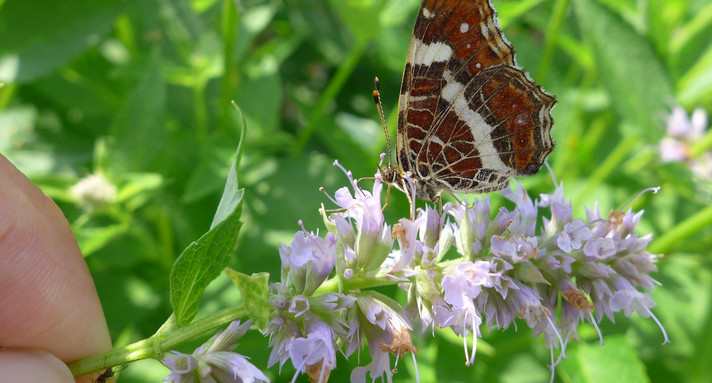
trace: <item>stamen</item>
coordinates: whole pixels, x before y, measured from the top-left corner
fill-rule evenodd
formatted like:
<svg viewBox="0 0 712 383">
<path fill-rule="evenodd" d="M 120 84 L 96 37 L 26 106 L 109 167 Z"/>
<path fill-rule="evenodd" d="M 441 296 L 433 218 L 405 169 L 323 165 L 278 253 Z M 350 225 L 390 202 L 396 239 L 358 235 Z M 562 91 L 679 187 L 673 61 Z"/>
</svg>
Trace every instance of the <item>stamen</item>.
<svg viewBox="0 0 712 383">
<path fill-rule="evenodd" d="M 653 319 L 658 325 L 662 332 L 664 336 L 664 342 L 661 344 L 665 345 L 666 343 L 670 343 L 668 336 L 664 327 L 657 317 L 653 314 L 651 310 L 644 306 L 647 312 Z"/>
<path fill-rule="evenodd" d="M 546 167 L 553 181 L 554 186 L 558 188 L 560 186 L 557 182 L 556 177 L 553 170 L 548 161 L 548 159 L 547 158 L 544 162 L 544 164 Z"/>
<path fill-rule="evenodd" d="M 645 193 L 649 191 L 650 191 L 654 194 L 658 194 L 656 193 L 661 189 L 662 188 L 659 186 L 647 188 L 638 193 L 630 200 L 618 211 L 623 212 L 634 202 L 634 201 Z"/>
<path fill-rule="evenodd" d="M 610 225 L 610 222 L 605 219 L 601 218 L 598 218 L 587 223 L 586 226 L 590 228 L 597 224 L 602 223 L 600 224 Z"/>
<path fill-rule="evenodd" d="M 333 198 L 327 193 L 326 192 L 324 187 L 320 187 L 319 190 L 325 194 L 329 200 L 331 200 L 334 204 L 338 205 L 337 201 Z"/>
<path fill-rule="evenodd" d="M 470 365 L 470 359 L 468 347 L 466 339 L 466 336 L 463 336 L 463 343 L 464 353 L 466 358 L 466 362 L 465 365 L 468 366 Z"/>
<path fill-rule="evenodd" d="M 324 379 L 326 368 L 326 364 L 322 359 L 322 367 L 318 382 L 320 383 L 324 383 L 325 382 Z"/>
<path fill-rule="evenodd" d="M 472 321 L 472 325 L 471 323 L 472 329 L 473 339 L 473 343 L 471 356 L 470 365 L 474 364 L 476 352 L 477 344 L 478 340 L 477 339 L 477 332 L 475 316 L 473 314 Z"/>
<path fill-rule="evenodd" d="M 562 338 L 561 337 L 559 332 L 549 315 L 545 315 L 545 317 L 553 330 L 558 340 L 561 347 L 561 350 L 560 357 L 566 358 L 565 345 Z"/>
<path fill-rule="evenodd" d="M 404 188 L 404 191 L 407 191 L 409 189 L 410 193 L 406 193 L 407 198 L 409 202 L 411 210 L 411 220 L 415 220 L 415 209 L 416 187 L 414 182 L 411 178 L 411 172 L 406 172 L 402 179 L 407 183 Z"/>
<path fill-rule="evenodd" d="M 346 175 L 350 182 L 354 188 L 356 190 L 360 191 L 360 190 L 357 186 L 356 182 L 354 180 L 352 172 L 350 170 L 346 170 L 338 161 L 339 160 L 335 160 L 332 165 L 339 167 Z"/>
<path fill-rule="evenodd" d="M 588 311 L 590 312 L 587 312 L 589 321 L 593 325 L 597 332 L 599 336 L 599 344 L 603 346 L 604 342 L 602 334 L 598 325 L 593 316 L 592 312 Z"/>
<path fill-rule="evenodd" d="M 416 377 L 416 382 L 419 383 L 420 383 L 419 378 L 419 374 L 418 370 L 417 361 L 414 353 L 411 353 L 412 358 Z"/>
</svg>

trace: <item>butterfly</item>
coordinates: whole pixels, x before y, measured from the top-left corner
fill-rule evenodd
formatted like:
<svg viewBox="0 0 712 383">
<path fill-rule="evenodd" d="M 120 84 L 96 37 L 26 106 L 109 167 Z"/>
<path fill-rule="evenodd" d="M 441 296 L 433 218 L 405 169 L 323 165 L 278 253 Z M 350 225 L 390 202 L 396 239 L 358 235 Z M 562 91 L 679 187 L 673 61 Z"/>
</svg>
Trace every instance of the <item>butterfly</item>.
<svg viewBox="0 0 712 383">
<path fill-rule="evenodd" d="M 379 169 L 383 181 L 407 193 L 409 182 L 414 183 L 416 198 L 433 201 L 439 198 L 443 191 L 451 193 L 482 193 L 500 190 L 508 186 L 510 177 L 536 174 L 555 145 L 550 134 L 553 122 L 550 112 L 556 102 L 555 98 L 545 92 L 516 63 L 512 46 L 503 35 L 496 12 L 489 0 L 423 0 L 417 16 L 407 58 L 400 92 L 395 165 L 391 164 L 389 143 L 389 162 Z"/>
</svg>

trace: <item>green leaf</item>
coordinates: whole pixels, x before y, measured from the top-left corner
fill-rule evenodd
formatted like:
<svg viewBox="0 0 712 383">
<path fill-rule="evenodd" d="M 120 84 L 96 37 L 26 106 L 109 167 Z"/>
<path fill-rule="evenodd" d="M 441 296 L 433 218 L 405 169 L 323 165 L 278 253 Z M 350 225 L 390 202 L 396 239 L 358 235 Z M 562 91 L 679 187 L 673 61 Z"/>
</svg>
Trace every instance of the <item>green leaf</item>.
<svg viewBox="0 0 712 383">
<path fill-rule="evenodd" d="M 361 42 L 370 40 L 378 36 L 381 31 L 381 26 L 379 18 L 380 9 L 384 6 L 383 1 L 375 0 L 362 0 L 354 1 L 332 0 L 329 3 L 337 12 L 348 28 L 354 35 L 357 41 Z"/>
<path fill-rule="evenodd" d="M 197 168 L 192 173 L 189 179 L 182 199 L 186 202 L 192 202 L 218 191 L 220 186 L 216 180 L 222 179 L 228 171 L 227 165 L 229 156 L 235 156 L 231 148 L 229 154 L 225 144 L 227 142 L 226 138 L 221 135 L 213 136 L 203 147 Z M 240 121 L 240 139 L 236 155 L 238 166 L 243 155 L 246 132 L 246 116 L 234 101 L 233 106 L 239 115 Z"/>
<path fill-rule="evenodd" d="M 114 142 L 111 142 L 113 160 L 109 165 L 116 174 L 132 171 L 150 169 L 151 162 L 158 157 L 165 142 L 164 113 L 166 98 L 165 84 L 162 79 L 161 62 L 159 55 L 154 52 L 143 70 L 143 76 L 138 83 L 123 109 L 113 122 L 111 128 L 111 134 L 114 138 Z"/>
<path fill-rule="evenodd" d="M 498 3 L 497 6 L 497 13 L 502 29 L 506 29 L 516 19 L 525 15 L 530 12 L 544 0 L 523 0 L 525 1 Z"/>
<path fill-rule="evenodd" d="M 106 245 L 115 238 L 126 233 L 129 228 L 128 224 L 122 223 L 94 228 L 79 228 L 74 230 L 81 252 L 85 257 L 89 256 Z"/>
<path fill-rule="evenodd" d="M 642 362 L 634 347 L 622 336 L 606 337 L 606 344 L 602 346 L 597 344 L 578 343 L 570 353 L 568 358 L 563 360 L 560 367 L 568 378 L 567 381 L 574 383 L 597 383 L 601 382 L 614 383 L 620 382 L 631 383 L 643 383 L 649 381 Z"/>
<path fill-rule="evenodd" d="M 243 302 L 249 316 L 260 330 L 266 329 L 272 307 L 269 302 L 269 289 L 268 285 L 269 277 L 269 273 L 256 273 L 249 276 L 231 269 L 227 269 L 226 272 L 239 289 L 242 296 Z"/>
<path fill-rule="evenodd" d="M 161 174 L 153 173 L 131 173 L 122 175 L 120 178 L 123 182 L 117 193 L 117 202 L 124 204 L 127 210 L 134 211 L 149 202 L 160 188 L 164 185 L 164 180 Z"/>
<path fill-rule="evenodd" d="M 219 192 L 220 187 L 222 186 L 219 180 L 227 174 L 228 170 L 229 156 L 234 156 L 232 148 L 228 154 L 225 144 L 226 141 L 224 137 L 216 137 L 209 141 L 208 145 L 203 145 L 197 165 L 190 175 L 182 199 L 185 203 L 192 203 L 211 194 Z"/>
<path fill-rule="evenodd" d="M 583 34 L 590 44 L 593 50 L 598 73 L 613 102 L 615 110 L 621 118 L 630 122 L 629 129 L 623 134 L 657 140 L 663 133 L 661 116 L 668 108 L 666 102 L 672 98 L 673 92 L 670 79 L 650 43 L 639 34 L 612 11 L 593 0 L 576 0 L 574 3 L 576 12 Z"/>
<path fill-rule="evenodd" d="M 25 82 L 30 81 L 58 68 L 90 46 L 98 42 L 103 34 L 111 28 L 114 20 L 124 9 L 125 1 L 109 0 L 85 1 L 81 0 L 56 1 L 28 0 L 6 0 L 2 6 L 0 17 L 0 82 Z"/>
<path fill-rule="evenodd" d="M 712 44 L 703 52 L 699 60 L 678 80 L 679 99 L 682 105 L 688 106 L 692 109 L 700 104 L 702 99 L 709 99 L 712 95 Z"/>
<path fill-rule="evenodd" d="M 681 24 L 672 37 L 669 42 L 671 59 L 674 63 L 685 64 L 696 61 L 702 51 L 704 51 L 712 41 L 710 34 L 712 30 L 712 3 L 709 3 L 692 14 L 694 17 L 685 24 Z"/>
<path fill-rule="evenodd" d="M 223 195 L 216 212 L 213 222 L 209 231 L 187 247 L 176 261 L 170 275 L 170 298 L 178 326 L 185 325 L 193 319 L 197 311 L 201 294 L 210 282 L 215 279 L 228 264 L 230 260 L 230 254 L 235 244 L 241 224 L 239 220 L 242 208 L 243 189 L 238 189 L 237 174 L 237 160 L 236 158 L 230 170 Z"/>
</svg>

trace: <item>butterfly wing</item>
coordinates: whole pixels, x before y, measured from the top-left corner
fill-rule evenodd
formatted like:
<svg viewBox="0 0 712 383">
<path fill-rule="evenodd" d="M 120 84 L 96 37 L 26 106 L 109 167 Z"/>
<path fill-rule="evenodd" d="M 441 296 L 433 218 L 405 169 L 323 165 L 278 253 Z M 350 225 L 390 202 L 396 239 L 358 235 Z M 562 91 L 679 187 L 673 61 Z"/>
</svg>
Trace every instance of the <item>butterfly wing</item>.
<svg viewBox="0 0 712 383">
<path fill-rule="evenodd" d="M 513 49 L 503 36 L 493 8 L 488 0 L 424 0 L 417 17 L 406 63 L 400 95 L 397 145 L 399 162 L 404 171 L 410 171 L 417 181 L 418 198 L 433 200 L 443 189 L 455 193 L 478 193 L 502 189 L 507 185 L 509 176 L 535 174 L 553 148 L 550 132 L 553 122 L 549 112 L 555 103 L 554 97 L 547 94 L 520 69 L 516 67 Z"/>
</svg>

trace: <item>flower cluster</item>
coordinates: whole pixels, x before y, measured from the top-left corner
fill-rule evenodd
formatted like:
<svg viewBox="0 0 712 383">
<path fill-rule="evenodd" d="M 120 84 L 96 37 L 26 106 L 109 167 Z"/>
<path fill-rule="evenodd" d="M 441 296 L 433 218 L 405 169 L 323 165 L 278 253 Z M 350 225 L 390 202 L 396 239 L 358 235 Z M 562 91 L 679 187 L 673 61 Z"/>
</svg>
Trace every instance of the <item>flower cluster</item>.
<svg viewBox="0 0 712 383">
<path fill-rule="evenodd" d="M 667 136 L 662 139 L 659 146 L 661 159 L 664 162 L 684 162 L 688 164 L 693 173 L 702 180 L 712 180 L 712 152 L 706 151 L 694 156 L 692 148 L 706 133 L 708 119 L 705 111 L 699 108 L 693 111 L 689 118 L 684 109 L 677 106 L 667 118 Z"/>
<path fill-rule="evenodd" d="M 350 173 L 344 170 L 352 187 L 338 189 L 331 200 L 341 208 L 331 215 L 321 208 L 327 232 L 324 236 L 308 232 L 303 226 L 289 246 L 282 245 L 280 252 L 282 263 L 281 282 L 272 285 L 273 316 L 268 329 L 272 351 L 269 364 L 292 362 L 298 373 L 306 373 L 312 382 L 325 382 L 336 365 L 336 349 L 348 357 L 367 342 L 372 362 L 354 370 L 351 375 L 352 382 L 366 382 L 366 378 L 392 380 L 391 354 L 397 359 L 418 350 L 411 341 L 411 331 L 448 327 L 464 339 L 466 363 L 473 364 L 481 325 L 505 329 L 520 319 L 534 330 L 534 335 L 543 334 L 555 367 L 554 350 L 560 348 L 559 357 L 565 356 L 565 345 L 577 336 L 577 325 L 584 320 L 595 326 L 606 316 L 612 320 L 614 312 L 623 311 L 627 317 L 634 312 L 657 321 L 650 310 L 655 305 L 649 294 L 657 283 L 649 274 L 656 270 L 656 256 L 645 251 L 652 236 L 639 236 L 634 229 L 643 212 L 613 211 L 603 217 L 597 207 L 587 211 L 587 219 L 574 219 L 572 205 L 565 200 L 562 187 L 533 201 L 520 186 L 502 191 L 503 196 L 515 204 L 514 209 L 501 208 L 492 219 L 489 198 L 475 200 L 473 206 L 447 203 L 439 211 L 429 207 L 390 226 L 383 216 L 381 203 L 383 184 L 377 175 L 371 192 L 360 189 Z M 403 305 L 369 288 L 397 284 L 408 291 L 408 302 Z M 468 349 L 467 340 L 471 335 L 472 347 Z"/>
</svg>

